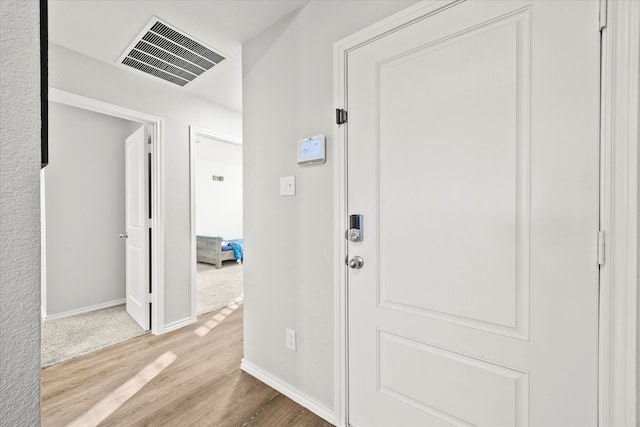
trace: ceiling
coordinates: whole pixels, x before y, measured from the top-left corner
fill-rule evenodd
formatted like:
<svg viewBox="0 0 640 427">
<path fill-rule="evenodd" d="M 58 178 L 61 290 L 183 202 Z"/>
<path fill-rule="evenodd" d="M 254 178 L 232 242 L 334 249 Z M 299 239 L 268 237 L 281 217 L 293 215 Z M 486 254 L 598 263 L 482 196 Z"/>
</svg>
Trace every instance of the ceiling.
<svg viewBox="0 0 640 427">
<path fill-rule="evenodd" d="M 306 4 L 309 0 L 114 0 L 48 0 L 49 26 L 49 41 L 84 55 L 117 67 L 117 61 L 134 39 L 154 16 L 160 19 L 204 44 L 224 54 L 229 58 L 182 88 L 153 77 L 159 84 L 169 85 L 175 90 L 184 91 L 237 111 L 242 111 L 242 80 L 241 45 L 255 36 L 283 17 Z"/>
</svg>

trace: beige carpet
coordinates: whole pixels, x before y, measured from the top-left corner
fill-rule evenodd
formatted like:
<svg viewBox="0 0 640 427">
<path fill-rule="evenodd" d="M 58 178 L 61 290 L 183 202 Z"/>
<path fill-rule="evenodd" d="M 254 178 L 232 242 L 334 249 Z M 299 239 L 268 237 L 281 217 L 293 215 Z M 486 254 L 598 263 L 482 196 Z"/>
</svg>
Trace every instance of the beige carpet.
<svg viewBox="0 0 640 427">
<path fill-rule="evenodd" d="M 217 269 L 212 265 L 201 263 L 197 263 L 197 277 L 196 281 L 197 293 L 197 313 L 198 315 L 212 311 L 238 302 L 243 300 L 243 265 L 233 261 L 224 261 L 221 269 Z"/>
<path fill-rule="evenodd" d="M 43 322 L 41 332 L 41 362 L 43 368 L 57 364 L 74 358 L 130 339 L 145 334 L 133 319 L 126 313 L 124 305 L 65 318 Z M 213 265 L 198 263 L 197 268 L 197 311 L 198 315 L 219 309 L 243 300 L 243 266 L 234 261 L 225 261 L 221 269 L 216 269 Z"/>
<path fill-rule="evenodd" d="M 43 322 L 41 330 L 41 362 L 43 368 L 119 343 L 144 334 L 144 330 L 126 313 L 124 305 L 65 318 Z"/>
</svg>

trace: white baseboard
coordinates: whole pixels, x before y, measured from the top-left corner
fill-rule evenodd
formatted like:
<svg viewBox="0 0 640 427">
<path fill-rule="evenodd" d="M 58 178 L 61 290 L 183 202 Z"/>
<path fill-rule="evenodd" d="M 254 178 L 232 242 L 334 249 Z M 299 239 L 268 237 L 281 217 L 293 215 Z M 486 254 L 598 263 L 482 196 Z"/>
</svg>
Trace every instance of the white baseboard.
<svg viewBox="0 0 640 427">
<path fill-rule="evenodd" d="M 181 328 L 197 322 L 197 318 L 187 317 L 187 318 L 176 321 L 165 325 L 162 332 L 160 333 L 167 333 Z"/>
<path fill-rule="evenodd" d="M 336 425 L 335 412 L 318 403 L 296 388 L 289 384 L 279 379 L 248 361 L 242 358 L 240 369 L 256 378 L 309 410 L 330 423 Z"/>
<path fill-rule="evenodd" d="M 42 312 L 42 317 L 44 321 L 49 321 L 69 317 L 98 310 L 103 309 L 109 308 L 125 304 L 127 300 L 123 299 L 120 299 L 108 302 L 85 307 L 51 315 L 47 315 L 46 313 Z"/>
</svg>

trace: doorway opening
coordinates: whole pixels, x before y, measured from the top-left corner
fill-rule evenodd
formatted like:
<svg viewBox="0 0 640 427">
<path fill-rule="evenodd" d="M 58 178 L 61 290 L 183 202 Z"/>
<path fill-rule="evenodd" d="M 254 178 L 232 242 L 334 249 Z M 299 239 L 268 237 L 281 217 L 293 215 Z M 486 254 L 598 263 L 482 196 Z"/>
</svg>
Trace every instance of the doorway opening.
<svg viewBox="0 0 640 427">
<path fill-rule="evenodd" d="M 42 362 L 43 368 L 148 332 L 158 334 L 163 332 L 163 304 L 162 239 L 161 158 L 162 119 L 50 88 L 49 98 L 50 121 L 50 163 L 41 171 L 42 275 Z M 133 235 L 129 211 L 139 201 L 143 209 L 141 226 L 144 244 L 136 250 L 132 258 L 128 236 Z M 125 148 L 137 133 L 143 154 L 132 160 Z M 131 175 L 137 174 L 137 189 L 131 194 Z M 132 303 L 138 304 L 138 313 L 132 312 Z M 130 261 L 140 258 L 137 267 Z"/>
<path fill-rule="evenodd" d="M 192 317 L 195 322 L 197 316 L 242 301 L 244 296 L 243 289 L 243 262 L 244 258 L 243 219 L 242 146 L 240 142 L 207 130 L 191 126 L 190 131 L 191 227 L 191 255 Z"/>
</svg>

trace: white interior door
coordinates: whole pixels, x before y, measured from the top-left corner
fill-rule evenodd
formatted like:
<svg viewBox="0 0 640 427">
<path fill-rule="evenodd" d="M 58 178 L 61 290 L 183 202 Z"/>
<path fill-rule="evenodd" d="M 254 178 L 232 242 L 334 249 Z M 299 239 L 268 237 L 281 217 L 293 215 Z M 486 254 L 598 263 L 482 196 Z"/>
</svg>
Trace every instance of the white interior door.
<svg viewBox="0 0 640 427">
<path fill-rule="evenodd" d="M 149 147 L 145 127 L 142 126 L 125 140 L 125 149 L 126 233 L 126 310 L 144 330 L 150 330 L 149 288 L 150 272 L 149 249 L 149 180 L 148 157 Z"/>
<path fill-rule="evenodd" d="M 597 422 L 597 352 L 598 266 L 596 257 L 598 221 L 599 46 L 598 1 L 468 1 L 436 13 L 348 53 L 348 214 L 364 214 L 364 241 L 349 244 L 349 257 L 362 256 L 363 267 L 348 269 L 348 337 L 349 423 L 354 426 L 595 426 Z"/>
</svg>

